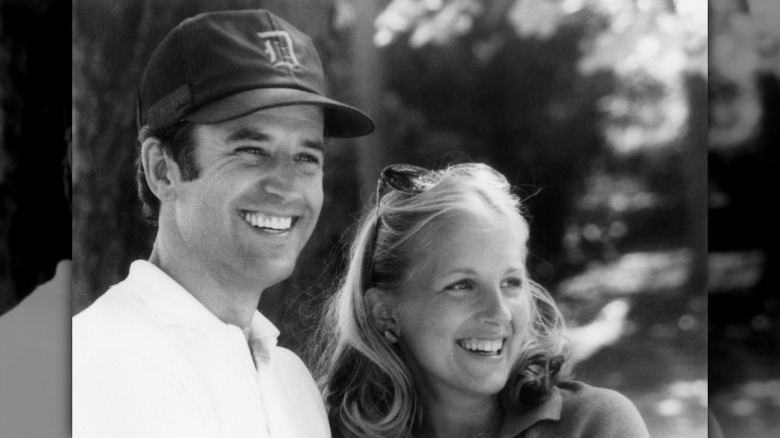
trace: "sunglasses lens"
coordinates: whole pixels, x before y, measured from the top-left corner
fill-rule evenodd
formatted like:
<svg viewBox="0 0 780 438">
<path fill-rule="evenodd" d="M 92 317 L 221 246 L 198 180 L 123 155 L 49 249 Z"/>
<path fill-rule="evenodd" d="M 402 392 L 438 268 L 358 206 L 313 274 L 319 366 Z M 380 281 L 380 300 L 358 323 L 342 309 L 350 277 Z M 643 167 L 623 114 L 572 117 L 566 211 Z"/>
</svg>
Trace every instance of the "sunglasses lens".
<svg viewBox="0 0 780 438">
<path fill-rule="evenodd" d="M 385 168 L 381 173 L 380 186 L 384 189 L 390 187 L 398 191 L 405 193 L 418 193 L 424 190 L 433 180 L 433 172 L 427 169 L 421 167 L 409 165 L 392 165 Z"/>
</svg>

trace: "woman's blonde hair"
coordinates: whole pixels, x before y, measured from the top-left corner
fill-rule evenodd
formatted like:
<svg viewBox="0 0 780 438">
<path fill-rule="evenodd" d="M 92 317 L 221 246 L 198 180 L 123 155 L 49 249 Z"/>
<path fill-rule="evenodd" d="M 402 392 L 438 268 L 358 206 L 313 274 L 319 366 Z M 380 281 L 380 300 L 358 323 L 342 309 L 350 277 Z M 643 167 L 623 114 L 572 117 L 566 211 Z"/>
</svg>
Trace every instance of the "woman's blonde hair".
<svg viewBox="0 0 780 438">
<path fill-rule="evenodd" d="M 366 210 L 357 225 L 350 248 L 347 270 L 335 293 L 329 300 L 318 332 L 320 344 L 315 371 L 324 397 L 334 437 L 410 437 L 419 426 L 422 413 L 411 375 L 395 344 L 388 341 L 378 329 L 364 298 L 366 289 L 373 286 L 386 291 L 397 291 L 402 285 L 411 263 L 423 252 L 434 247 L 438 232 L 445 223 L 468 214 L 479 219 L 500 215 L 518 229 L 525 255 L 529 229 L 520 201 L 505 178 L 486 165 L 473 164 L 454 166 L 432 173 L 427 186 L 418 193 L 390 192 L 376 200 L 379 205 Z M 558 381 L 565 376 L 567 346 L 562 335 L 563 319 L 551 296 L 539 285 L 528 279 L 524 283 L 529 289 L 532 316 L 523 350 L 499 399 L 506 410 L 528 409 L 545 401 Z"/>
</svg>

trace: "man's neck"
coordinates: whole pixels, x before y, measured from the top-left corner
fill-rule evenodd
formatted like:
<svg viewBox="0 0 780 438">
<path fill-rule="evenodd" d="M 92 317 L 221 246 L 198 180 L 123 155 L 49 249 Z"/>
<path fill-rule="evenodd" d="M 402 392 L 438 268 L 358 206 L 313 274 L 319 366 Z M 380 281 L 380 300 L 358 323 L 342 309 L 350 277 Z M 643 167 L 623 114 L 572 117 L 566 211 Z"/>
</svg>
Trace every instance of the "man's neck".
<svg viewBox="0 0 780 438">
<path fill-rule="evenodd" d="M 213 275 L 212 270 L 194 263 L 182 263 L 182 258 L 173 255 L 158 246 L 157 241 L 148 261 L 159 268 L 179 284 L 224 323 L 234 325 L 240 328 L 248 338 L 251 323 L 258 305 L 264 287 L 260 285 L 252 286 L 242 285 L 235 281 L 230 281 L 226 278 L 217 278 Z M 227 275 L 223 277 L 232 277 Z"/>
</svg>

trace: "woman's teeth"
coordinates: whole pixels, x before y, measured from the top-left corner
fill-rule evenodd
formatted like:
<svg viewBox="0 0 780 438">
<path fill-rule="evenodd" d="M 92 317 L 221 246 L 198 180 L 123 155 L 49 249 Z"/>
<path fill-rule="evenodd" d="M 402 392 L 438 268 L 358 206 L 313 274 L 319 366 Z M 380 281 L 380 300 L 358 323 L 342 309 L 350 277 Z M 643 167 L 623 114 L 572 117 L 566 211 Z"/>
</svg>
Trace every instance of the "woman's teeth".
<svg viewBox="0 0 780 438">
<path fill-rule="evenodd" d="M 291 228 L 292 222 L 292 217 L 283 217 L 269 216 L 257 213 L 244 212 L 243 217 L 245 221 L 254 227 L 279 232 L 287 231 Z"/>
<path fill-rule="evenodd" d="M 504 339 L 482 339 L 471 338 L 467 339 L 464 339 L 457 341 L 458 345 L 468 351 L 486 355 L 497 355 L 501 354 L 501 351 L 504 344 Z"/>
</svg>

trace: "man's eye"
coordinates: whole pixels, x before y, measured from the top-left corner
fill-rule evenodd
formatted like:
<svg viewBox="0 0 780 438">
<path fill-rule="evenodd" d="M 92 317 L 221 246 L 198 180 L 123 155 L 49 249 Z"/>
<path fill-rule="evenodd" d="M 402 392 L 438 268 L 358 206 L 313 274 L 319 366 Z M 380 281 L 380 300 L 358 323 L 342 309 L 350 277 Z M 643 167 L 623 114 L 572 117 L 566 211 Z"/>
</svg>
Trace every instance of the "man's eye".
<svg viewBox="0 0 780 438">
<path fill-rule="evenodd" d="M 317 156 L 312 154 L 299 154 L 296 158 L 297 161 L 305 163 L 319 164 L 321 163 L 321 159 Z"/>
<path fill-rule="evenodd" d="M 238 153 L 254 155 L 262 156 L 266 156 L 267 155 L 266 151 L 261 148 L 256 147 L 246 146 L 247 147 L 242 147 L 236 148 L 236 152 Z"/>
</svg>

